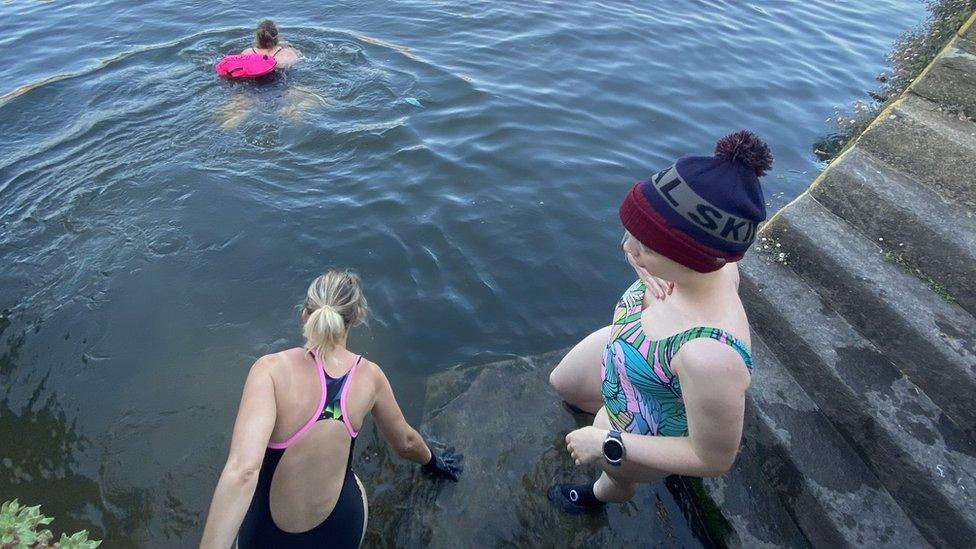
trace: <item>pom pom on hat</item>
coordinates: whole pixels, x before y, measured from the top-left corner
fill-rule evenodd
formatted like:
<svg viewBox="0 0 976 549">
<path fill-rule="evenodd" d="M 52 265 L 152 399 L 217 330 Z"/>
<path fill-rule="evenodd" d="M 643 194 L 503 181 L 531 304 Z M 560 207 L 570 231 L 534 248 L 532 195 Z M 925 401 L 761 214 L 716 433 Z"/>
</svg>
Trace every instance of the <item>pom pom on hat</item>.
<svg viewBox="0 0 976 549">
<path fill-rule="evenodd" d="M 768 172 L 773 163 L 773 156 L 769 149 L 768 145 L 755 134 L 746 130 L 742 130 L 725 136 L 717 142 L 714 154 L 717 158 L 731 162 L 736 162 L 744 165 L 753 170 L 757 177 L 762 177 Z"/>
</svg>

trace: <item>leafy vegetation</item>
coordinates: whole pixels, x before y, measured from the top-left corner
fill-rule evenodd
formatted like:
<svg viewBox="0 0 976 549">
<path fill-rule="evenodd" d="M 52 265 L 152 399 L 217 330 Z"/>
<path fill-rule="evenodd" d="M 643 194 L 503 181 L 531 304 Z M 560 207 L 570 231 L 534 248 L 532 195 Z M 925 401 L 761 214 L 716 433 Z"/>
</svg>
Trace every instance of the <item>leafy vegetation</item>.
<svg viewBox="0 0 976 549">
<path fill-rule="evenodd" d="M 54 519 L 43 515 L 40 511 L 40 505 L 30 507 L 22 506 L 17 499 L 3 503 L 0 507 L 0 549 L 46 549 L 50 548 L 65 549 L 96 549 L 102 541 L 88 539 L 88 530 L 82 530 L 70 536 L 62 533 L 59 540 L 54 543 L 54 534 L 44 527 L 51 523 Z"/>
</svg>

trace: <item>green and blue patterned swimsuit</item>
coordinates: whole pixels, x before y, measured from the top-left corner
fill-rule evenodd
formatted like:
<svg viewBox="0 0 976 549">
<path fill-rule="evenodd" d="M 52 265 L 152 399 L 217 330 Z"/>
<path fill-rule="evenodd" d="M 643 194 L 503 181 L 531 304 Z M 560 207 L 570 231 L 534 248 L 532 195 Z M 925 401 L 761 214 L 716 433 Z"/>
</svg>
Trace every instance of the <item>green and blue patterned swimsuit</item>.
<svg viewBox="0 0 976 549">
<path fill-rule="evenodd" d="M 738 352 L 751 374 L 752 358 L 745 344 L 723 330 L 704 327 L 693 328 L 660 340 L 652 340 L 644 334 L 641 324 L 645 286 L 639 279 L 625 293 L 615 308 L 611 336 L 604 353 L 601 371 L 603 400 L 611 422 L 619 430 L 642 435 L 685 436 L 688 432 L 687 419 L 679 381 L 670 368 L 671 361 L 683 344 L 696 338 L 710 338 L 729 345 Z"/>
</svg>

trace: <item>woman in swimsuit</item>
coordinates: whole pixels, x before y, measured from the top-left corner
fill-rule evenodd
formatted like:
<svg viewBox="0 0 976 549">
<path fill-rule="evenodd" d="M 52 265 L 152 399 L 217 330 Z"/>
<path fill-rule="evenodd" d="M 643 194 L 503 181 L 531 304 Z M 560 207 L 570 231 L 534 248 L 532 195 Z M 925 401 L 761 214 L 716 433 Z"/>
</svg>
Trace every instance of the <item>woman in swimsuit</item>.
<svg viewBox="0 0 976 549">
<path fill-rule="evenodd" d="M 300 54 L 296 49 L 281 43 L 278 30 L 274 22 L 270 20 L 264 20 L 257 26 L 255 41 L 254 45 L 242 51 L 241 54 L 251 54 L 256 53 L 270 55 L 277 60 L 277 68 L 284 69 L 291 67 L 298 61 Z"/>
<path fill-rule="evenodd" d="M 278 28 L 272 20 L 263 20 L 256 28 L 254 45 L 240 52 L 242 54 L 265 54 L 273 57 L 277 60 L 276 71 L 271 74 L 280 74 L 297 63 L 301 55 L 298 50 L 284 43 L 280 38 Z M 321 96 L 309 90 L 290 85 L 283 93 L 284 103 L 280 110 L 281 114 L 292 120 L 297 120 L 303 112 L 316 105 L 324 105 L 325 101 Z M 254 98 L 244 93 L 237 93 L 230 98 L 217 117 L 224 129 L 232 129 L 237 127 L 248 118 L 254 108 Z"/>
<path fill-rule="evenodd" d="M 240 548 L 263 547 L 356 547 L 361 543 L 367 522 L 367 499 L 362 485 L 352 470 L 353 446 L 367 414 L 371 413 L 380 431 L 399 455 L 417 463 L 432 477 L 446 477 L 456 482 L 461 471 L 461 456 L 451 452 L 435 457 L 419 433 L 406 422 L 387 379 L 378 365 L 346 349 L 348 330 L 366 319 L 367 305 L 357 276 L 344 271 L 331 271 L 317 278 L 309 287 L 301 315 L 307 345 L 260 357 L 253 365 L 246 381 L 226 463 L 215 490 L 200 547 L 225 549 L 232 546 L 236 537 Z"/>
<path fill-rule="evenodd" d="M 593 484 L 555 485 L 549 491 L 550 500 L 568 512 L 582 512 L 600 508 L 607 502 L 623 503 L 635 494 L 635 483 L 654 481 L 670 474 L 693 476 L 721 476 L 730 469 L 738 451 L 743 425 L 745 393 L 752 376 L 749 323 L 738 295 L 739 276 L 736 264 L 754 240 L 758 223 L 766 217 L 759 179 L 772 165 L 772 156 L 764 142 L 745 130 L 721 139 L 712 157 L 684 157 L 649 180 L 635 185 L 620 206 L 620 217 L 626 230 L 622 248 L 640 278 L 625 291 L 614 311 L 611 325 L 589 335 L 568 353 L 550 375 L 551 385 L 573 410 L 595 414 L 593 425 L 568 433 L 565 443 L 577 465 L 597 463 L 603 472 Z"/>
</svg>

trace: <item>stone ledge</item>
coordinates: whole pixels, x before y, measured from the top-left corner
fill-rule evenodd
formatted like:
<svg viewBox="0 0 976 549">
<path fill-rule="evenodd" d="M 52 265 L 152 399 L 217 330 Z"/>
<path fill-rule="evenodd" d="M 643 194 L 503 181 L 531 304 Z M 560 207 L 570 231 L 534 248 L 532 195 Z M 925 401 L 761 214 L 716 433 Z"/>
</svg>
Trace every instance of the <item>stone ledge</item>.
<svg viewBox="0 0 976 549">
<path fill-rule="evenodd" d="M 976 44 L 966 39 L 959 39 L 954 46 L 948 49 L 933 62 L 930 69 L 912 88 L 912 92 L 945 106 L 952 112 L 963 113 L 971 117 L 976 116 Z"/>
<path fill-rule="evenodd" d="M 940 110 L 939 106 L 923 98 L 909 94 L 891 109 L 882 113 L 879 118 L 859 139 L 855 147 L 863 147 L 880 160 L 930 187 L 946 199 L 976 211 L 976 172 L 973 168 L 973 160 L 976 156 L 976 123 L 961 120 Z"/>
<path fill-rule="evenodd" d="M 957 205 L 947 201 L 923 185 L 874 158 L 862 148 L 855 147 L 837 159 L 808 192 L 833 213 L 860 230 L 883 249 L 915 265 L 932 280 L 945 286 L 946 293 L 971 314 L 976 314 L 976 294 L 972 290 L 976 285 L 976 215 Z"/>
</svg>

